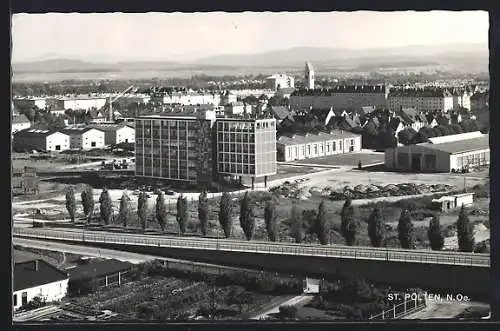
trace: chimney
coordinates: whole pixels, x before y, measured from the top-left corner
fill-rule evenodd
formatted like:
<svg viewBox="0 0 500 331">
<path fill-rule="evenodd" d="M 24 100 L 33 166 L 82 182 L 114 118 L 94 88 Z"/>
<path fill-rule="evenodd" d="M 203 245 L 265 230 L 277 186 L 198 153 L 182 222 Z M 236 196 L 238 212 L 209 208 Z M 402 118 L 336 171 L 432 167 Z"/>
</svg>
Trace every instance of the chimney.
<svg viewBox="0 0 500 331">
<path fill-rule="evenodd" d="M 39 261 L 37 258 L 34 262 L 35 270 L 37 273 L 39 270 Z"/>
</svg>

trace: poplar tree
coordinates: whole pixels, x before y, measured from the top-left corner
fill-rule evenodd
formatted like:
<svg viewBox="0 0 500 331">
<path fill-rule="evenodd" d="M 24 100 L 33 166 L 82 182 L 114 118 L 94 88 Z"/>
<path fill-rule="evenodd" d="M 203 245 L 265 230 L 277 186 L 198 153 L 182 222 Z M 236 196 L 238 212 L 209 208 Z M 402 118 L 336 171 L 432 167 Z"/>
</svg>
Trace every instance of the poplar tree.
<svg viewBox="0 0 500 331">
<path fill-rule="evenodd" d="M 428 236 L 430 244 L 432 250 L 442 250 L 442 249 L 444 245 L 444 235 L 443 230 L 440 224 L 440 220 L 438 216 L 434 216 L 430 222 L 429 225 L 428 232 Z"/>
<path fill-rule="evenodd" d="M 266 229 L 269 239 L 269 240 L 274 242 L 277 240 L 278 236 L 278 224 L 277 217 L 276 206 L 272 200 L 268 200 L 265 205 L 264 214 Z"/>
<path fill-rule="evenodd" d="M 341 212 L 341 233 L 345 240 L 347 245 L 351 246 L 355 244 L 356 240 L 356 236 L 357 226 L 356 221 L 354 217 L 354 209 L 352 205 L 352 201 L 349 197 L 345 202 Z"/>
<path fill-rule="evenodd" d="M 205 192 L 204 190 L 199 196 L 198 203 L 198 218 L 200 222 L 200 226 L 201 232 L 203 236 L 206 236 L 207 232 L 208 215 L 209 211 L 209 203 L 206 190 Z"/>
<path fill-rule="evenodd" d="M 67 210 L 72 223 L 76 222 L 75 221 L 76 207 L 76 202 L 74 190 L 72 186 L 68 186 L 66 190 L 66 197 L 65 195 L 66 203 L 66 208 Z"/>
<path fill-rule="evenodd" d="M 462 205 L 457 222 L 457 231 L 458 247 L 461 252 L 473 252 L 474 248 L 474 244 L 473 227 L 469 220 L 468 216 L 463 205 Z"/>
<path fill-rule="evenodd" d="M 84 189 L 81 194 L 81 201 L 83 208 L 84 214 L 87 219 L 87 223 L 90 223 L 92 216 L 94 208 L 94 204 L 93 193 L 92 187 L 90 185 L 86 185 Z"/>
<path fill-rule="evenodd" d="M 380 247 L 385 246 L 386 234 L 386 229 L 383 222 L 381 213 L 380 209 L 377 205 L 373 210 L 370 216 L 368 224 L 368 233 L 373 247 Z"/>
<path fill-rule="evenodd" d="M 240 225 L 244 233 L 246 239 L 249 241 L 252 239 L 253 232 L 255 227 L 255 220 L 253 212 L 253 208 L 251 204 L 250 198 L 247 191 L 244 196 L 240 203 Z"/>
<path fill-rule="evenodd" d="M 160 192 L 157 196 L 155 208 L 155 213 L 158 224 L 164 233 L 165 229 L 167 218 L 167 212 L 166 208 L 165 203 L 164 193 L 160 191 Z"/>
<path fill-rule="evenodd" d="M 111 222 L 113 215 L 112 201 L 109 192 L 106 188 L 103 188 L 99 199 L 100 207 L 100 217 L 103 222 L 105 225 L 109 225 Z"/>
<path fill-rule="evenodd" d="M 232 226 L 232 220 L 231 201 L 231 197 L 228 192 L 224 192 L 221 197 L 219 204 L 219 222 L 224 232 L 226 238 L 230 238 L 231 234 Z"/>
</svg>

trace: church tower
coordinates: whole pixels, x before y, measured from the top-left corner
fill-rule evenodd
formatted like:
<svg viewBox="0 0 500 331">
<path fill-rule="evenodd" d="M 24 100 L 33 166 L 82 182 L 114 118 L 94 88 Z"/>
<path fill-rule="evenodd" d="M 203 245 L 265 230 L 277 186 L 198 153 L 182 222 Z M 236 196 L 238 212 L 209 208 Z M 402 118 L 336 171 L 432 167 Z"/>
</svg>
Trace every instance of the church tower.
<svg viewBox="0 0 500 331">
<path fill-rule="evenodd" d="M 314 70 L 312 65 L 310 62 L 306 62 L 305 73 L 305 87 L 309 89 L 314 89 L 314 81 L 315 83 Z"/>
</svg>

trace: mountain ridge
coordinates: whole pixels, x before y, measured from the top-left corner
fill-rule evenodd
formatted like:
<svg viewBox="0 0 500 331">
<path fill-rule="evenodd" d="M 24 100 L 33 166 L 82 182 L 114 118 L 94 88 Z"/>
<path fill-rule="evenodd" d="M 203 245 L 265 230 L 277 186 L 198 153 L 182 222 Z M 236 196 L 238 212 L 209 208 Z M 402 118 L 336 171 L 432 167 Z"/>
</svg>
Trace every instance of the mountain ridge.
<svg viewBox="0 0 500 331">
<path fill-rule="evenodd" d="M 434 63 L 459 65 L 463 63 L 478 63 L 483 66 L 488 64 L 489 54 L 487 45 L 477 43 L 475 44 L 460 44 L 436 46 L 409 46 L 393 48 L 376 48 L 364 50 L 341 48 L 307 47 L 298 47 L 282 50 L 278 50 L 253 54 L 223 54 L 214 56 L 204 57 L 197 60 L 186 62 L 164 60 L 123 60 L 113 61 L 109 60 L 102 62 L 68 57 L 64 57 L 33 61 L 12 63 L 13 72 L 21 73 L 30 72 L 86 71 L 111 70 L 121 71 L 132 70 L 166 70 L 185 69 L 194 70 L 202 68 L 229 68 L 236 67 L 265 68 L 274 67 L 278 68 L 289 67 L 301 67 L 308 61 L 312 62 L 314 67 L 351 66 L 383 64 L 394 62 L 409 61 L 420 61 Z"/>
</svg>

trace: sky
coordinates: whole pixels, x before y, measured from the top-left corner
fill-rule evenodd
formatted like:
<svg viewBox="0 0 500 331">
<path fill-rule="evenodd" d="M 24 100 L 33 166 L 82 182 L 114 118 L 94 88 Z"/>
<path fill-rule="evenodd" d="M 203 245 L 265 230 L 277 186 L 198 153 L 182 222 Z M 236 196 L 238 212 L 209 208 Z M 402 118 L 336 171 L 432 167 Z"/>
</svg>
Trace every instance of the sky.
<svg viewBox="0 0 500 331">
<path fill-rule="evenodd" d="M 225 13 L 221 12 L 205 13 L 102 13 L 82 14 L 76 13 L 16 14 L 12 16 L 12 63 L 50 58 L 73 58 L 104 61 L 129 60 L 189 61 L 208 56 L 224 54 L 251 54 L 297 47 L 323 47 L 356 49 L 387 48 L 414 45 L 431 45 L 465 43 L 487 43 L 489 23 L 487 11 L 377 12 L 360 11 L 352 12 L 313 13 L 308 12 L 280 13 Z"/>
</svg>

